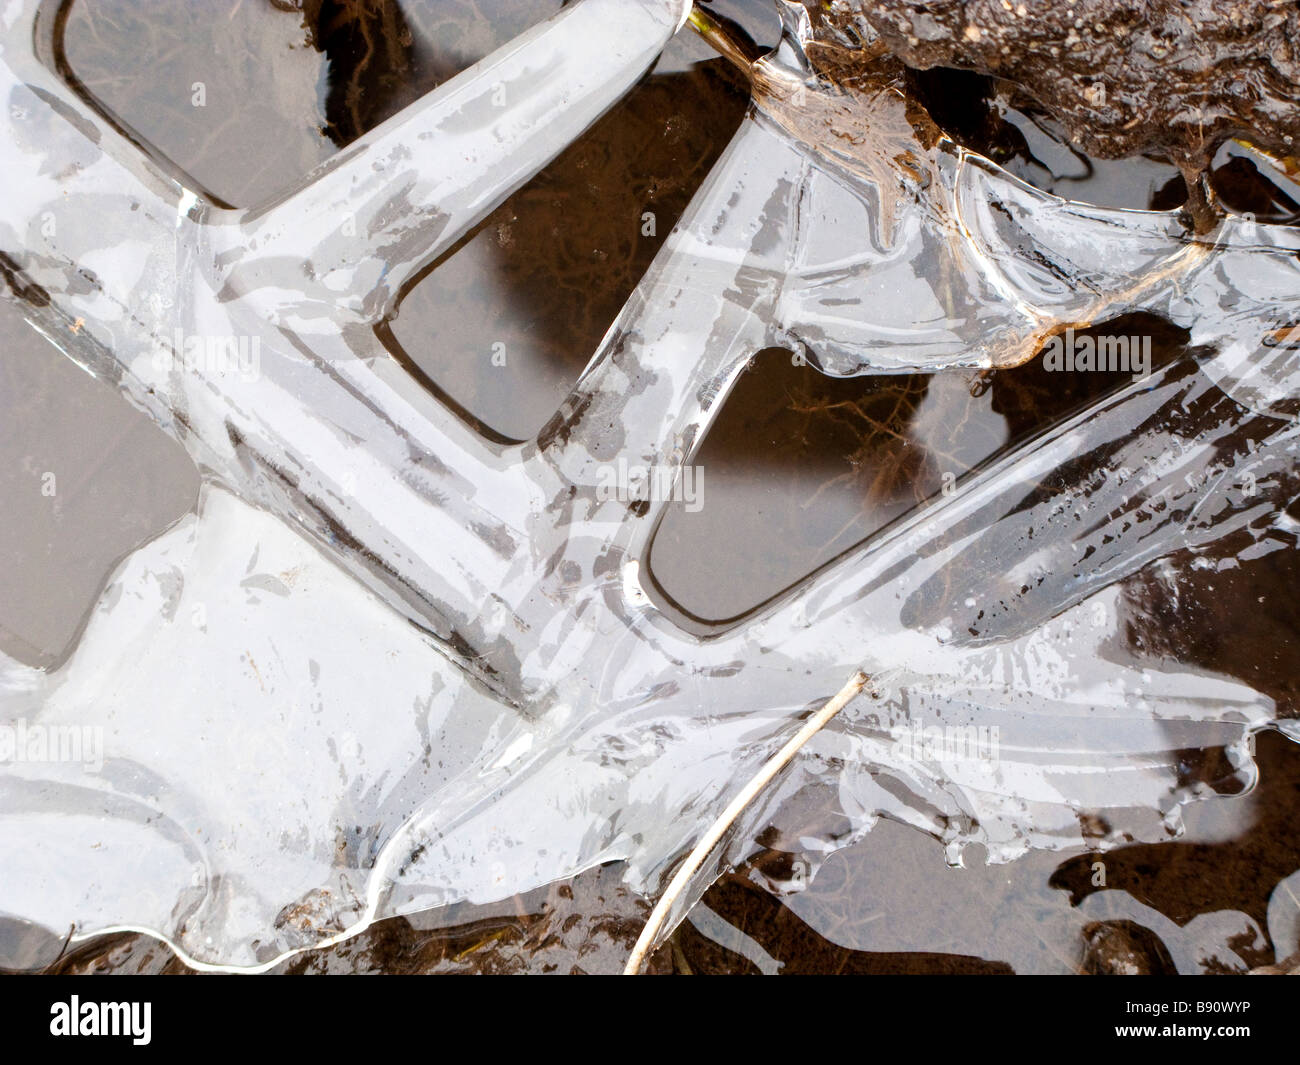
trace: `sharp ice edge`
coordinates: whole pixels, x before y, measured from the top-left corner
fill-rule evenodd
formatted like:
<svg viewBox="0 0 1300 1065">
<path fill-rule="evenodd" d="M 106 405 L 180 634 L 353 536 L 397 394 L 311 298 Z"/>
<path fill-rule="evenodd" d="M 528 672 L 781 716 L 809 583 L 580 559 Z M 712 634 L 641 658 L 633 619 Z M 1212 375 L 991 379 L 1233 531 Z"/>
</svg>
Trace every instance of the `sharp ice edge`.
<svg viewBox="0 0 1300 1065">
<path fill-rule="evenodd" d="M 872 694 L 855 699 L 748 815 L 730 860 L 804 788 L 830 789 L 853 830 L 799 847 L 825 853 L 889 815 L 938 836 L 951 850 L 980 841 L 994 861 L 1081 842 L 1079 813 L 1103 813 L 1118 833 L 1156 839 L 1177 828 L 1177 806 L 1202 794 L 1179 784 L 1176 751 L 1224 746 L 1246 774 L 1245 736 L 1273 723 L 1273 704 L 1238 681 L 1134 661 L 1119 637 L 1124 578 L 1154 559 L 1235 536 L 1263 540 L 1296 493 L 1295 428 L 1268 413 L 1295 390 L 1293 361 L 1258 338 L 1297 319 L 1297 233 L 1229 219 L 1210 245 L 1187 240 L 1171 215 L 1089 208 L 1043 195 L 950 145 L 930 153 L 928 194 L 916 200 L 893 164 L 827 156 L 758 109 L 714 169 L 541 444 L 504 452 L 487 446 L 386 365 L 365 324 L 390 305 L 392 280 L 369 263 L 413 271 L 546 161 L 643 70 L 679 15 L 672 5 L 583 0 L 560 17 L 587 18 L 584 35 L 549 28 L 418 104 L 284 203 L 244 216 L 176 217 L 178 197 L 107 130 L 96 147 L 65 114 L 98 128 L 96 116 L 26 55 L 35 4 L 5 30 L 3 148 L 15 195 L 0 206 L 0 235 L 52 306 L 23 309 L 77 361 L 117 384 L 185 442 L 209 478 L 197 513 L 136 553 L 115 573 L 70 661 L 49 675 L 0 661 L 0 711 L 7 721 L 102 727 L 104 768 L 13 762 L 0 773 L 0 909 L 57 930 L 133 927 L 160 934 L 196 963 L 257 968 L 390 915 L 466 900 L 492 901 L 614 859 L 648 892 L 794 726 L 860 667 L 873 675 Z M 640 597 L 627 598 L 619 560 L 639 560 L 658 511 L 636 518 L 597 500 L 592 469 L 603 461 L 688 461 L 745 359 L 768 344 L 803 342 L 828 373 L 895 372 L 1010 364 L 1048 327 L 1137 308 L 1163 312 L 1219 352 L 1199 373 L 1160 372 L 1031 443 L 743 625 L 707 642 L 681 634 Z M 407 159 L 398 148 L 464 118 L 508 64 L 547 60 L 554 126 L 539 137 L 534 98 L 463 137 L 515 152 L 508 174 L 486 165 L 465 197 L 430 146 Z M 159 367 L 155 345 L 178 325 L 188 332 L 261 337 L 261 379 Z M 999 728 L 999 761 L 932 765 L 899 756 L 897 736 L 916 723 Z M 396 228 L 348 247 L 316 215 L 386 206 Z M 284 263 L 324 263 L 319 290 Z M 564 118 L 570 85 L 585 93 L 581 122 Z M 58 243 L 34 221 L 59 204 Z M 419 178 L 405 212 L 384 195 Z M 1250 447 L 1211 448 L 1245 424 Z M 377 158 L 381 177 L 349 191 Z M 1239 490 L 1242 471 L 1257 475 L 1254 495 Z"/>
</svg>

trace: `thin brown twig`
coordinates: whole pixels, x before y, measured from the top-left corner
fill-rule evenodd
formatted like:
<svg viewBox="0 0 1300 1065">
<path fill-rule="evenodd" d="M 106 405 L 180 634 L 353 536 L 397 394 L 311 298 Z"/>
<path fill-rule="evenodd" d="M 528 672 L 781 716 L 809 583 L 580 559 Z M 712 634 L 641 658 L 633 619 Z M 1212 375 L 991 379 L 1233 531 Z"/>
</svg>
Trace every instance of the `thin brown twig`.
<svg viewBox="0 0 1300 1065">
<path fill-rule="evenodd" d="M 649 951 L 675 902 L 685 891 L 713 849 L 750 803 L 810 739 L 864 688 L 870 678 L 859 670 L 818 712 L 808 719 L 796 734 L 770 759 L 736 796 L 692 850 L 654 907 L 626 965 L 623 975 L 638 975 Z"/>
</svg>

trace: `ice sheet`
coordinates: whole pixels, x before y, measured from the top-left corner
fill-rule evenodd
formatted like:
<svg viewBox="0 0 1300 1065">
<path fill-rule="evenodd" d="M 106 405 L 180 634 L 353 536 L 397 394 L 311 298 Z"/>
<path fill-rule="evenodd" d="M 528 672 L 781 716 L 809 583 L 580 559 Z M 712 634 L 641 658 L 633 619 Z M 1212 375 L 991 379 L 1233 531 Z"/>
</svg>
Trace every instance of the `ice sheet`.
<svg viewBox="0 0 1300 1065">
<path fill-rule="evenodd" d="M 51 674 L 0 663 L 0 723 L 13 731 L 14 753 L 0 769 L 0 911 L 79 937 L 124 926 L 160 934 L 195 964 L 254 968 L 357 930 L 380 916 L 509 896 L 605 862 L 624 862 L 628 883 L 648 895 L 799 721 L 862 669 L 872 680 L 749 812 L 715 865 L 738 858 L 809 789 L 833 796 L 849 827 L 820 839 L 787 831 L 787 845 L 814 859 L 891 816 L 943 839 L 954 862 L 975 841 L 996 861 L 1081 842 L 1087 815 L 1104 816 L 1114 838 L 1160 839 L 1177 830 L 1179 804 L 1206 796 L 1182 771 L 1187 752 L 1221 749 L 1249 781 L 1251 735 L 1279 724 L 1273 702 L 1236 680 L 1137 657 L 1124 638 L 1123 579 L 1177 551 L 1211 558 L 1294 547 L 1297 429 L 1292 419 L 1300 234 L 1232 217 L 1206 240 L 1189 236 L 1175 214 L 1098 209 L 1050 198 L 918 125 L 891 83 L 836 88 L 811 77 L 797 8 L 781 51 L 762 61 L 754 110 L 603 342 L 582 381 L 536 442 L 508 448 L 481 439 L 402 374 L 372 334 L 403 282 L 541 166 L 632 83 L 685 16 L 682 3 L 584 0 L 372 132 L 282 201 L 242 213 L 217 211 L 155 170 L 28 53 L 49 31 L 35 5 L 12 4 L 5 15 L 0 146 L 15 194 L 0 203 L 0 238 L 26 294 L 23 311 L 71 357 L 150 411 L 187 446 L 207 478 L 197 512 L 125 561 L 106 589 L 72 658 Z M 954 492 L 880 533 L 760 613 L 708 638 L 682 632 L 651 603 L 642 566 L 664 500 L 631 505 L 600 490 L 619 463 L 679 468 L 692 458 L 742 366 L 758 348 L 787 344 L 832 374 L 1005 367 L 1030 357 L 1045 334 L 1138 308 L 1183 324 L 1211 354 L 1145 375 L 958 484 Z M 83 742 L 79 758 L 18 757 L 16 743 L 73 729 Z M 258 352 L 257 363 L 185 356 L 185 337 L 225 340 Z M 854 136 L 807 138 L 802 116 L 853 124 Z"/>
</svg>

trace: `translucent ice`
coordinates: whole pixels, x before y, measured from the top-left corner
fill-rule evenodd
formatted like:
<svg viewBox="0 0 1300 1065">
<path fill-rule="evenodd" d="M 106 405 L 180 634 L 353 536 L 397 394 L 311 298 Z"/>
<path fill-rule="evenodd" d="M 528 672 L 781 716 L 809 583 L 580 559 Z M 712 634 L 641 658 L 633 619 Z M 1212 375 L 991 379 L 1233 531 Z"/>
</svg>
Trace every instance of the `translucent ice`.
<svg viewBox="0 0 1300 1065">
<path fill-rule="evenodd" d="M 1193 238 L 1174 214 L 1089 208 L 1041 194 L 945 139 L 886 76 L 830 86 L 807 68 L 799 7 L 781 49 L 755 69 L 755 109 L 539 440 L 513 448 L 484 441 L 402 373 L 373 335 L 403 284 L 568 142 L 634 82 L 686 16 L 682 2 L 583 0 L 370 133 L 280 201 L 243 212 L 215 210 L 153 167 L 30 54 L 52 32 L 36 3 L 11 3 L 4 13 L 0 149 L 13 194 L 0 202 L 0 234 L 29 318 L 73 358 L 151 412 L 188 447 L 208 479 L 197 512 L 122 563 L 68 662 L 48 675 L 6 662 L 0 670 L 0 721 L 15 739 L 0 773 L 0 910 L 55 930 L 148 929 L 202 964 L 255 967 L 359 929 L 379 916 L 504 897 L 613 860 L 648 894 L 799 721 L 861 668 L 871 680 L 750 810 L 719 861 L 735 859 L 808 788 L 832 796 L 849 829 L 789 844 L 814 855 L 858 837 L 884 814 L 961 846 L 979 841 L 994 861 L 1081 841 L 1085 813 L 1142 839 L 1176 831 L 1179 805 L 1205 793 L 1181 771 L 1186 752 L 1219 749 L 1250 779 L 1249 736 L 1276 723 L 1273 703 L 1238 681 L 1138 658 L 1123 640 L 1123 579 L 1173 553 L 1290 549 L 1297 484 L 1293 326 L 1300 318 L 1300 234 L 1231 217 L 1208 239 Z M 760 613 L 706 638 L 680 631 L 647 596 L 642 566 L 663 502 L 631 505 L 598 490 L 611 464 L 688 464 L 745 362 L 760 347 L 790 345 L 829 374 L 1006 367 L 1029 358 L 1047 333 L 1136 309 L 1163 313 L 1214 355 L 1142 377 L 957 484 L 955 492 L 895 523 Z M 19 756 L 17 738 L 98 729 L 103 763 Z M 177 351 L 176 336 L 258 341 L 255 373 Z"/>
</svg>

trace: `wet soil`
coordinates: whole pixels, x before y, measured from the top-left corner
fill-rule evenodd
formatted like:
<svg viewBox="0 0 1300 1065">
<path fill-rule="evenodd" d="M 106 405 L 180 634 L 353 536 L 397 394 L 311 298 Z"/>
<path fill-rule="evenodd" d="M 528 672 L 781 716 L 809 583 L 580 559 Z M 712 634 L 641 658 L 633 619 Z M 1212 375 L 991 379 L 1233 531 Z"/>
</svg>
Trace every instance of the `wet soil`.
<svg viewBox="0 0 1300 1065">
<path fill-rule="evenodd" d="M 1294 153 L 1300 133 L 1300 8 L 1267 0 L 947 0 L 833 0 L 826 23 L 850 38 L 878 37 L 896 55 L 914 68 L 953 67 L 1003 78 L 1064 126 L 1072 143 L 1107 159 L 1157 152 L 1191 175 L 1200 174 L 1226 138 L 1242 136 L 1285 157 Z"/>
</svg>

